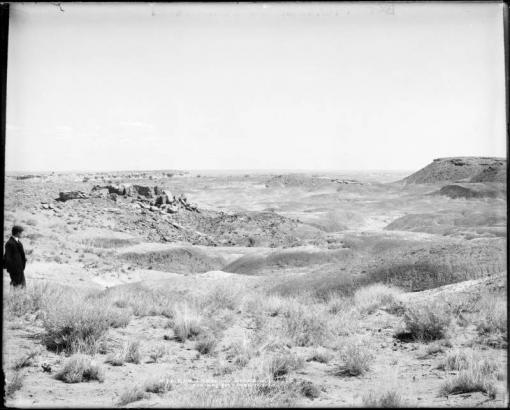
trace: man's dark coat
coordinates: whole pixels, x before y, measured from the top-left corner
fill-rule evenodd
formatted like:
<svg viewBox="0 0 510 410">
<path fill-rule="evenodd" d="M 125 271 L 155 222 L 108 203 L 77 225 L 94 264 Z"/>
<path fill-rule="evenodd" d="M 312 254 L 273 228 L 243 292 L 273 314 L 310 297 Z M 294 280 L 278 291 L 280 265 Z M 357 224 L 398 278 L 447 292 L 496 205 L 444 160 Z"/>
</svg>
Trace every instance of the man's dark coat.
<svg viewBox="0 0 510 410">
<path fill-rule="evenodd" d="M 26 263 L 26 258 L 23 246 L 20 242 L 11 237 L 7 242 L 5 246 L 4 266 L 10 274 L 11 280 L 11 284 L 14 286 L 25 286 L 25 282 L 24 271 Z"/>
</svg>

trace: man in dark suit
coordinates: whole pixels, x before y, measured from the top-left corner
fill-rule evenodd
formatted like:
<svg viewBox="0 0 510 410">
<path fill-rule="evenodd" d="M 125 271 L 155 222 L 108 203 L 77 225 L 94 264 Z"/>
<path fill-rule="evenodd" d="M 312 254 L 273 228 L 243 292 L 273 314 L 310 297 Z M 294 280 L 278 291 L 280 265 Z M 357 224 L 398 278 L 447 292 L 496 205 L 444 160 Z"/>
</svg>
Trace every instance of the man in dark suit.
<svg viewBox="0 0 510 410">
<path fill-rule="evenodd" d="M 15 225 L 12 229 L 12 235 L 5 245 L 4 266 L 10 274 L 11 281 L 11 285 L 15 287 L 21 286 L 23 289 L 26 285 L 24 271 L 26 263 L 26 258 L 23 246 L 20 241 L 23 233 L 23 227 Z"/>
</svg>

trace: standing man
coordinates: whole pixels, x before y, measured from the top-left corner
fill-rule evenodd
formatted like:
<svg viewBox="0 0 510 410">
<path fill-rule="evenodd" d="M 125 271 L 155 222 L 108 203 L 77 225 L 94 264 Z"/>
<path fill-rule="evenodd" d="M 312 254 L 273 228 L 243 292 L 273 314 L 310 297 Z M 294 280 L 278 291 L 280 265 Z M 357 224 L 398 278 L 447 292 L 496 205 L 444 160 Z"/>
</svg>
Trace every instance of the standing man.
<svg viewBox="0 0 510 410">
<path fill-rule="evenodd" d="M 6 268 L 10 275 L 11 281 L 11 286 L 16 287 L 20 286 L 24 289 L 26 285 L 24 271 L 26 263 L 26 258 L 23 246 L 20 241 L 24 229 L 20 226 L 16 225 L 12 229 L 12 235 L 5 245 L 4 268 Z"/>
</svg>

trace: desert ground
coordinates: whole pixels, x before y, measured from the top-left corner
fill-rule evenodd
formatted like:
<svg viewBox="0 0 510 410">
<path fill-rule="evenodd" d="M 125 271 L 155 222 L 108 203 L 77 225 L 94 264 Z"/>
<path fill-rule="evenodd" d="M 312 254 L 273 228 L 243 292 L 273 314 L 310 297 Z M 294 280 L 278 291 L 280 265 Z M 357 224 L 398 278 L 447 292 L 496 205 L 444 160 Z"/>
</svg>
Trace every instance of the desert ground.
<svg viewBox="0 0 510 410">
<path fill-rule="evenodd" d="M 5 180 L 4 244 L 14 223 L 26 228 L 22 239 L 28 258 L 25 290 L 10 289 L 8 273 L 4 270 L 3 333 L 3 370 L 6 378 L 5 405 L 17 407 L 259 407 L 289 406 L 448 407 L 454 406 L 507 407 L 506 160 L 456 158 L 436 161 L 419 172 L 350 172 L 150 171 L 7 174 Z"/>
</svg>

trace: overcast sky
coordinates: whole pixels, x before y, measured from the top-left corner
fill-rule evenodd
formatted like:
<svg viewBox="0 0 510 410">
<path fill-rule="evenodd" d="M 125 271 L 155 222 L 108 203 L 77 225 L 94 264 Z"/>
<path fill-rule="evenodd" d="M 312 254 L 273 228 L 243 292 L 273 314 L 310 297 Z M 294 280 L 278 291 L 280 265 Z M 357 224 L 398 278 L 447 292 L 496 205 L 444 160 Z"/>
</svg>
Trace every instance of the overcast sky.
<svg viewBox="0 0 510 410">
<path fill-rule="evenodd" d="M 506 156 L 504 60 L 502 4 L 366 4 L 209 4 L 130 4 L 126 5 L 62 4 L 63 11 L 51 4 L 11 4 L 8 64 L 6 170 L 56 171 L 71 170 L 182 169 L 317 169 L 346 170 L 369 169 L 419 169 L 438 157 L 467 155 Z"/>
</svg>

